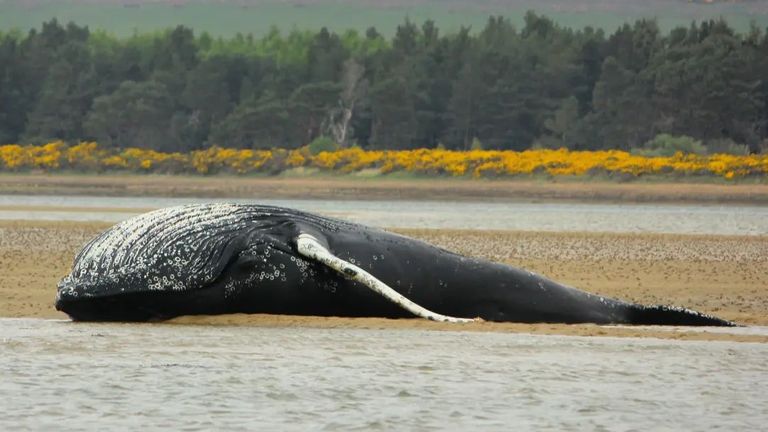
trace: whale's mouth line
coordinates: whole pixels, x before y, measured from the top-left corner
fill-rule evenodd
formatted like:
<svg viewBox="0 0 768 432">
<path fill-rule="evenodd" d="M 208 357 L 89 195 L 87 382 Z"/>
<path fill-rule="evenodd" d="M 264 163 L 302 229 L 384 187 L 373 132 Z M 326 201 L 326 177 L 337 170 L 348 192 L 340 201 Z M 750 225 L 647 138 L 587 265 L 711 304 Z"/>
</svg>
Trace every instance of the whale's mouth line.
<svg viewBox="0 0 768 432">
<path fill-rule="evenodd" d="M 83 301 L 90 301 L 100 299 L 105 299 L 122 298 L 128 296 L 145 294 L 150 295 L 155 294 L 160 295 L 164 295 L 176 293 L 185 293 L 205 288 L 201 287 L 178 289 L 153 289 L 146 287 L 135 287 L 126 289 L 125 287 L 107 287 L 94 290 L 90 286 L 76 285 L 78 286 L 61 288 L 57 289 L 56 304 L 63 303 Z"/>
<path fill-rule="evenodd" d="M 74 321 L 120 321 L 125 322 L 148 321 L 160 321 L 171 317 L 162 313 L 160 309 L 152 306 L 155 302 L 147 302 L 147 296 L 156 297 L 157 300 L 174 296 L 174 294 L 182 295 L 188 291 L 149 290 L 137 291 L 92 295 L 80 295 L 62 296 L 58 293 L 54 306 L 56 310 L 65 313 Z"/>
<path fill-rule="evenodd" d="M 77 280 L 68 275 L 59 282 L 54 305 L 56 310 L 67 314 L 75 321 L 130 321 L 163 319 L 155 308 L 151 307 L 153 302 L 147 302 L 146 298 L 168 296 L 185 293 L 196 289 L 185 287 L 181 289 L 153 289 L 145 284 L 122 285 L 103 280 Z M 116 310 L 123 311 L 109 318 Z M 126 302 L 131 306 L 125 307 Z"/>
</svg>

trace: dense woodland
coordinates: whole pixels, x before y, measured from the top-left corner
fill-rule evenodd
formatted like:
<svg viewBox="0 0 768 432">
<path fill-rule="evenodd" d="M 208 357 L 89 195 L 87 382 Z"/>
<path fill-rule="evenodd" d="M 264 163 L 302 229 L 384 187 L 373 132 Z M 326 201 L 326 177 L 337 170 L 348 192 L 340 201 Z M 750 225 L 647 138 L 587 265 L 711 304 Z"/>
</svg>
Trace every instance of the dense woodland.
<svg viewBox="0 0 768 432">
<path fill-rule="evenodd" d="M 341 145 L 376 149 L 445 148 L 526 149 L 531 148 L 608 149 L 636 149 L 658 136 L 688 136 L 705 151 L 765 151 L 768 146 L 768 34 L 756 28 L 746 34 L 737 34 L 723 21 L 707 21 L 662 34 L 654 21 L 640 20 L 606 35 L 602 30 L 561 28 L 544 16 L 528 13 L 521 29 L 501 17 L 490 17 L 484 29 L 468 29 L 443 35 L 431 20 L 420 24 L 404 21 L 389 41 L 372 28 L 362 34 L 271 30 L 263 39 L 243 35 L 219 40 L 184 27 L 120 39 L 76 25 L 51 21 L 26 34 L 0 33 L 0 143 L 40 143 L 59 138 L 66 141 L 97 140 L 102 146 L 150 148 L 165 151 L 190 151 L 215 145 L 244 148 L 297 148 L 323 136 Z"/>
</svg>

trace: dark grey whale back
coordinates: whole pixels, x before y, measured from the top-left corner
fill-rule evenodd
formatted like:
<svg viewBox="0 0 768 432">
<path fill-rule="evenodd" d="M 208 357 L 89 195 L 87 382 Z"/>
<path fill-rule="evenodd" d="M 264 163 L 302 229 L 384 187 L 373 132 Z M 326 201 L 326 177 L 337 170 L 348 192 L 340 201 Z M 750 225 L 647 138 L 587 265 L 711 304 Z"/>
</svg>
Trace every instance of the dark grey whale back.
<svg viewBox="0 0 768 432">
<path fill-rule="evenodd" d="M 87 295 L 106 294 L 100 291 L 119 286 L 122 293 L 138 290 L 179 291 L 204 287 L 214 281 L 221 273 L 231 259 L 254 242 L 263 241 L 288 243 L 289 238 L 272 235 L 283 231 L 280 226 L 303 222 L 319 229 L 337 231 L 343 227 L 352 228 L 354 224 L 278 207 L 240 204 L 201 204 L 166 208 L 134 217 L 117 224 L 89 242 L 76 257 L 71 273 L 60 282 L 60 289 L 79 287 Z"/>
</svg>

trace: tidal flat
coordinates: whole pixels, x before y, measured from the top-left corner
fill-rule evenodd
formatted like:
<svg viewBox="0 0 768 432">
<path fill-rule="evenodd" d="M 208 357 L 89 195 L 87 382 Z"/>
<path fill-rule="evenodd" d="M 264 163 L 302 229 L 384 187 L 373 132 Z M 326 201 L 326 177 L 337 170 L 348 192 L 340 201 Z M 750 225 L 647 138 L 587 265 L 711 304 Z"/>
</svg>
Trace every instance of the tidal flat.
<svg viewBox="0 0 768 432">
<path fill-rule="evenodd" d="M 709 313 L 747 325 L 768 326 L 768 271 L 768 236 L 684 235 L 628 233 L 571 233 L 399 228 L 398 232 L 424 240 L 453 251 L 522 267 L 587 291 L 643 303 L 679 305 Z M 0 299 L 0 317 L 66 319 L 53 308 L 56 284 L 68 272 L 75 255 L 83 244 L 110 225 L 102 222 L 28 221 L 0 221 Z M 644 336 L 664 338 L 768 342 L 768 335 L 756 334 L 707 332 L 646 328 L 540 324 L 531 325 L 481 322 L 458 327 L 414 319 L 401 320 L 230 315 L 215 317 L 184 317 L 168 322 L 174 324 L 241 325 L 268 327 L 327 327 L 453 330 L 608 336 Z"/>
</svg>

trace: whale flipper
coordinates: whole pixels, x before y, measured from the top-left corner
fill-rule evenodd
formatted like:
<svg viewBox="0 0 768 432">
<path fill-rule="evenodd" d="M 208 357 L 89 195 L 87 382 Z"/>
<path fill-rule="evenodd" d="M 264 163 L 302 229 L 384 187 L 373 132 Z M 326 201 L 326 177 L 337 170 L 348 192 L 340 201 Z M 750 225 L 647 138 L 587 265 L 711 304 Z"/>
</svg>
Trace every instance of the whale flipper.
<svg viewBox="0 0 768 432">
<path fill-rule="evenodd" d="M 347 278 L 365 286 L 406 310 L 419 317 L 435 321 L 458 323 L 474 322 L 473 319 L 454 317 L 441 314 L 431 311 L 417 304 L 390 287 L 363 269 L 332 254 L 326 247 L 321 244 L 315 236 L 302 232 L 296 239 L 297 249 L 301 255 L 321 263 L 338 272 Z"/>
</svg>

